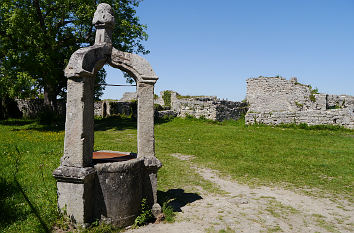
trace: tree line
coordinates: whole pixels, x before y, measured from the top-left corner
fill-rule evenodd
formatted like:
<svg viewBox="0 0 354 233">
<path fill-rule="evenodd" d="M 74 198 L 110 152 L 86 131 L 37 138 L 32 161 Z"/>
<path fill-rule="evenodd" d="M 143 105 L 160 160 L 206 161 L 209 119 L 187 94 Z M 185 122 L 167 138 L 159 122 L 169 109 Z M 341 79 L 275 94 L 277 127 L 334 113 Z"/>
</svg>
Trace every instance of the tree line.
<svg viewBox="0 0 354 233">
<path fill-rule="evenodd" d="M 147 40 L 146 25 L 142 24 L 136 14 L 136 9 L 142 0 L 110 0 L 104 1 L 88 0 L 0 0 L 0 7 L 0 119 L 8 115 L 8 107 L 14 98 L 43 98 L 45 105 L 52 110 L 56 109 L 57 98 L 66 98 L 66 79 L 63 71 L 72 53 L 81 47 L 85 47 L 94 44 L 95 36 L 95 30 L 92 20 L 97 5 L 102 2 L 111 4 L 116 20 L 112 41 L 114 47 L 122 51 L 146 54 L 150 52 L 144 48 L 142 42 Z M 103 83 L 107 72 L 102 68 L 96 78 L 96 83 Z M 96 99 L 103 94 L 104 86 L 96 85 L 95 95 Z"/>
</svg>

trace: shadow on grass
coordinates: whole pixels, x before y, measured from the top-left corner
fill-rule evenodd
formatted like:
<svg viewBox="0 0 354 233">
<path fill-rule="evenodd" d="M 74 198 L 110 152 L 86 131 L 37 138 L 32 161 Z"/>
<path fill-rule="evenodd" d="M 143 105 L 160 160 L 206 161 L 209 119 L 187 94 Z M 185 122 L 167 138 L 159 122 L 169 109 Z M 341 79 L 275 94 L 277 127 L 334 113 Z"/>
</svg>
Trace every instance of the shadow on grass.
<svg viewBox="0 0 354 233">
<path fill-rule="evenodd" d="M 0 120 L 0 125 L 13 126 L 23 126 L 28 124 L 32 124 L 34 121 L 35 120 L 25 119 L 9 119 L 5 120 Z"/>
<path fill-rule="evenodd" d="M 18 181 L 17 176 L 19 170 L 19 166 L 21 158 L 21 153 L 17 147 L 16 148 L 17 154 L 14 154 L 14 165 L 13 178 L 10 183 L 3 178 L 0 178 L 0 215 L 0 228 L 4 225 L 9 225 L 14 222 L 27 219 L 30 212 L 32 212 L 38 220 L 40 224 L 41 230 L 45 232 L 50 232 L 50 229 L 40 215 L 38 208 L 34 206 L 25 191 L 21 185 Z M 26 207 L 26 203 L 29 205 L 30 211 Z M 23 200 L 27 202 L 23 204 Z M 8 198 L 11 196 L 13 198 Z"/>
<path fill-rule="evenodd" d="M 131 117 L 127 117 L 118 115 L 114 115 L 106 118 L 95 119 L 95 131 L 104 131 L 109 129 L 120 130 L 133 129 L 137 129 L 137 122 L 136 118 Z"/>
<path fill-rule="evenodd" d="M 29 127 L 23 130 L 31 130 L 43 132 L 57 132 L 65 130 L 65 122 L 55 122 L 57 123 L 47 124 L 38 124 L 32 127 Z M 15 129 L 13 130 L 17 130 L 19 129 Z M 20 130 L 22 130 L 21 128 Z"/>
<path fill-rule="evenodd" d="M 40 223 L 41 227 L 44 232 L 51 232 L 47 225 L 43 220 L 40 215 L 38 210 L 32 203 L 24 191 L 24 190 L 15 177 L 12 183 L 6 181 L 5 179 L 1 178 L 0 181 L 0 230 L 16 222 L 25 220 L 31 212 L 34 214 Z M 22 200 L 24 199 L 30 208 L 30 213 L 23 205 Z"/>
<path fill-rule="evenodd" d="M 36 217 L 40 223 L 41 226 L 44 231 L 49 233 L 50 231 L 50 230 L 47 225 L 41 217 L 39 212 L 35 206 L 32 203 L 24 191 L 22 187 L 19 183 L 15 177 L 15 182 L 18 189 L 21 193 L 23 197 L 29 206 L 31 210 L 31 211 Z"/>
<path fill-rule="evenodd" d="M 134 117 L 124 116 L 118 115 L 115 115 L 104 118 L 95 119 L 95 131 L 104 131 L 109 129 L 120 130 L 133 129 L 137 129 L 137 119 Z M 171 121 L 173 119 L 171 118 L 158 118 L 160 119 L 155 119 L 155 124 L 163 124 Z"/>
<path fill-rule="evenodd" d="M 157 190 L 158 199 L 160 203 L 161 207 L 165 201 L 170 206 L 173 208 L 174 212 L 182 212 L 181 207 L 198 200 L 202 199 L 203 198 L 199 195 L 195 193 L 185 193 L 183 189 L 171 189 L 167 191 L 166 192 Z"/>
<path fill-rule="evenodd" d="M 44 120 L 24 119 L 17 119 L 1 120 L 0 125 L 15 126 L 20 126 L 31 125 L 25 128 L 12 129 L 12 131 L 28 130 L 41 131 L 46 131 L 57 132 L 65 130 L 65 118 L 61 117 L 53 120 L 43 121 Z M 137 129 L 137 118 L 133 117 L 117 115 L 113 115 L 105 118 L 99 118 L 95 119 L 95 131 L 103 131 L 111 129 L 118 130 Z M 155 119 L 155 124 L 162 124 L 170 122 L 174 118 L 163 117 L 165 118 L 161 118 Z"/>
<path fill-rule="evenodd" d="M 17 200 L 19 195 L 20 190 L 19 192 L 17 185 L 12 182 L 9 182 L 2 178 L 0 178 L 0 231 L 7 226 L 12 224 L 13 222 L 20 221 L 26 219 L 27 213 L 22 209 L 24 208 L 16 207 L 16 206 L 20 204 Z"/>
<path fill-rule="evenodd" d="M 12 128 L 11 131 L 31 130 L 38 131 L 52 131 L 56 132 L 61 131 L 65 129 L 65 118 L 56 118 L 58 119 L 43 122 L 39 119 L 12 119 L 0 120 L 0 125 L 9 126 L 19 126 L 19 127 L 28 125 L 28 127 L 20 128 Z"/>
</svg>

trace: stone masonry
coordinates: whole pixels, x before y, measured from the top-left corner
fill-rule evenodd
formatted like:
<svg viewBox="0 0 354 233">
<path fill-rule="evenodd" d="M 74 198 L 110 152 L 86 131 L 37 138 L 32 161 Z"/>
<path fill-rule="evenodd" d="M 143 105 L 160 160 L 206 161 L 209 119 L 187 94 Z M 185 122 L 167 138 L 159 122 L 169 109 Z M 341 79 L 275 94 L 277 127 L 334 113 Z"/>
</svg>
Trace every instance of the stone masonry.
<svg viewBox="0 0 354 233">
<path fill-rule="evenodd" d="M 247 104 L 244 102 L 237 102 L 217 99 L 219 98 L 212 96 L 188 97 L 182 96 L 173 91 L 167 91 L 171 94 L 170 110 L 155 112 L 155 117 L 172 116 L 185 117 L 189 115 L 198 118 L 203 117 L 207 119 L 221 121 L 231 119 L 236 120 L 238 119 L 247 112 Z M 106 116 L 116 114 L 122 114 L 128 115 L 132 114 L 131 109 L 132 101 L 137 100 L 137 96 L 135 92 L 126 92 L 119 101 L 100 101 L 95 103 L 95 115 L 102 116 Z M 167 103 L 164 102 L 163 96 L 165 91 L 162 91 L 158 97 L 154 99 L 154 103 L 166 107 Z"/>
<path fill-rule="evenodd" d="M 246 113 L 247 109 L 247 103 L 243 102 L 237 102 L 218 99 L 217 97 L 213 96 L 201 96 L 197 97 L 189 96 L 180 96 L 177 92 L 171 91 L 167 91 L 170 93 L 171 97 L 170 105 L 171 109 L 177 116 L 181 117 L 192 116 L 198 118 L 203 117 L 207 119 L 219 121 L 227 120 L 231 119 L 236 120 Z M 163 90 L 157 99 L 155 99 L 155 103 L 165 106 L 167 106 L 163 98 L 164 92 Z"/>
<path fill-rule="evenodd" d="M 346 95 L 331 95 L 316 93 L 310 86 L 299 83 L 295 77 L 289 80 L 279 77 L 260 77 L 258 78 L 251 78 L 247 80 L 247 100 L 249 104 L 249 109 L 246 115 L 246 124 L 260 123 L 269 124 L 276 124 L 305 123 L 309 125 L 339 125 L 347 128 L 354 129 L 354 97 Z"/>
<path fill-rule="evenodd" d="M 60 161 L 60 166 L 52 173 L 57 181 L 58 205 L 59 209 L 69 215 L 72 220 L 79 224 L 89 223 L 98 218 L 102 220 L 109 221 L 121 227 L 132 224 L 139 213 L 137 211 L 142 198 L 146 198 L 155 215 L 160 214 L 161 208 L 157 201 L 157 171 L 162 165 L 155 155 L 154 120 L 154 86 L 158 78 L 148 62 L 143 58 L 137 55 L 117 50 L 112 45 L 112 31 L 115 23 L 112 7 L 104 2 L 97 6 L 92 23 L 95 25 L 96 30 L 95 45 L 79 49 L 71 55 L 69 62 L 64 72 L 67 79 L 67 97 L 64 148 L 64 154 Z M 98 70 L 102 68 L 104 63 L 129 73 L 134 79 L 137 85 L 137 146 L 138 152 L 136 157 L 126 162 L 108 162 L 102 165 L 95 165 L 93 159 L 94 133 L 94 81 Z M 124 179 L 123 174 L 127 175 Z"/>
<path fill-rule="evenodd" d="M 45 99 L 15 99 L 16 102 L 18 110 L 22 113 L 22 117 L 27 118 L 35 118 L 37 117 L 45 111 L 44 100 Z M 57 100 L 57 113 L 60 115 L 65 115 L 65 101 L 59 100 Z"/>
</svg>

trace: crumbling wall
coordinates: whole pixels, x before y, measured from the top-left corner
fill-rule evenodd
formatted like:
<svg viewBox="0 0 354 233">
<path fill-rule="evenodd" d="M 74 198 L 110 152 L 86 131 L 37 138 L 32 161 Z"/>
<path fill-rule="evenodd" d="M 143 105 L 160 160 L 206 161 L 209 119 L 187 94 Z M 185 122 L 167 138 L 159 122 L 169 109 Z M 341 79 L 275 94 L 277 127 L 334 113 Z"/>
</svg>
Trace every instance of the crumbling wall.
<svg viewBox="0 0 354 233">
<path fill-rule="evenodd" d="M 354 106 L 354 96 L 344 95 L 327 95 L 326 104 L 327 109 L 332 109 L 347 108 L 351 106 Z"/>
<path fill-rule="evenodd" d="M 315 93 L 310 86 L 298 83 L 296 78 L 292 78 L 291 81 L 281 77 L 261 77 L 259 78 L 251 78 L 247 80 L 247 100 L 250 106 L 249 111 L 254 112 L 286 111 L 293 111 L 314 109 L 321 110 L 326 110 L 325 100 L 325 96 Z"/>
<path fill-rule="evenodd" d="M 123 114 L 127 115 L 136 114 L 136 104 L 133 100 L 133 102 L 109 101 L 105 100 L 103 101 L 98 101 L 94 102 L 94 115 L 103 117 L 116 114 Z M 39 115 L 45 111 L 44 104 L 44 99 L 16 99 L 17 106 L 19 110 L 24 118 L 34 118 L 39 117 Z M 56 112 L 60 115 L 65 115 L 66 105 L 65 100 L 58 100 L 57 104 L 57 108 Z"/>
<path fill-rule="evenodd" d="M 247 80 L 247 100 L 249 104 L 249 109 L 246 115 L 246 124 L 260 123 L 271 124 L 305 123 L 309 125 L 338 125 L 350 128 L 354 128 L 354 115 L 353 111 L 354 105 L 354 97 L 346 95 L 330 95 L 318 93 L 309 86 L 299 83 L 295 77 L 289 80 L 279 77 L 260 77 L 258 78 L 252 78 Z"/>
<path fill-rule="evenodd" d="M 24 118 L 37 118 L 44 111 L 45 111 L 44 99 L 16 99 L 17 106 L 19 110 Z M 56 112 L 60 115 L 65 115 L 66 105 L 65 101 L 63 100 L 57 100 L 57 107 Z"/>
<path fill-rule="evenodd" d="M 170 95 L 170 103 L 165 103 L 164 100 L 163 95 L 167 95 L 164 90 L 156 100 L 155 103 L 165 106 L 169 106 L 171 110 L 175 112 L 177 116 L 181 117 L 192 116 L 198 118 L 203 117 L 207 119 L 221 121 L 231 119 L 237 120 L 238 119 L 247 112 L 247 104 L 244 102 L 238 102 L 223 100 L 221 100 L 214 96 L 181 96 L 176 92 L 172 91 L 168 91 Z"/>
<path fill-rule="evenodd" d="M 346 108 L 344 109 L 315 110 L 289 112 L 291 111 L 277 112 L 265 112 L 251 113 L 247 113 L 246 118 L 246 124 L 262 123 L 263 124 L 275 124 L 273 125 L 282 124 L 293 124 L 291 123 L 299 124 L 304 123 L 310 125 L 337 125 L 345 127 L 350 129 L 354 129 L 354 125 L 353 108 Z"/>
<path fill-rule="evenodd" d="M 125 92 L 124 94 L 123 92 L 123 97 L 118 101 L 122 102 L 130 102 L 134 100 L 137 100 L 137 93 L 135 92 Z"/>
<path fill-rule="evenodd" d="M 116 101 L 103 100 L 105 101 L 96 101 L 94 104 L 94 115 L 104 117 L 117 114 L 132 115 L 130 114 L 136 115 L 136 102 L 132 101 L 128 102 Z"/>
</svg>

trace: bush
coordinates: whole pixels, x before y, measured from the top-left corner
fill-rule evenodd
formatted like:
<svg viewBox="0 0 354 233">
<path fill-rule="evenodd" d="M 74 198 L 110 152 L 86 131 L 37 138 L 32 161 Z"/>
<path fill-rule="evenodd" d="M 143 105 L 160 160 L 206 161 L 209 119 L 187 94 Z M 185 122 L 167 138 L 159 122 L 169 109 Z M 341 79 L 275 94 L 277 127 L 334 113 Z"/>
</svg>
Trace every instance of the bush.
<svg viewBox="0 0 354 233">
<path fill-rule="evenodd" d="M 165 109 L 159 104 L 154 104 L 154 110 L 157 111 L 161 111 Z"/>
<path fill-rule="evenodd" d="M 130 104 L 131 112 L 131 116 L 132 118 L 136 118 L 137 114 L 138 102 L 137 100 L 132 100 Z"/>
<path fill-rule="evenodd" d="M 147 202 L 146 198 L 143 198 L 141 202 L 141 211 L 140 215 L 136 218 L 133 226 L 135 227 L 144 225 L 151 221 L 153 218 L 151 211 L 151 210 L 148 205 Z"/>
<path fill-rule="evenodd" d="M 166 221 L 170 223 L 174 222 L 175 220 L 175 215 L 176 215 L 174 211 L 173 210 L 172 206 L 168 205 L 166 201 L 164 204 L 163 202 L 162 211 L 164 215 L 165 219 L 165 221 Z"/>
<path fill-rule="evenodd" d="M 171 107 L 171 91 L 166 90 L 165 92 L 164 90 L 162 97 L 164 101 L 164 106 L 169 107 Z"/>
</svg>

